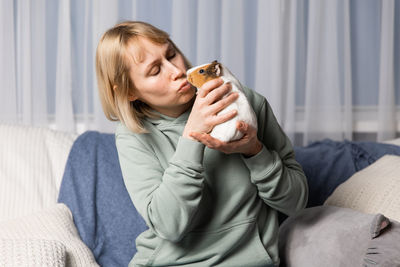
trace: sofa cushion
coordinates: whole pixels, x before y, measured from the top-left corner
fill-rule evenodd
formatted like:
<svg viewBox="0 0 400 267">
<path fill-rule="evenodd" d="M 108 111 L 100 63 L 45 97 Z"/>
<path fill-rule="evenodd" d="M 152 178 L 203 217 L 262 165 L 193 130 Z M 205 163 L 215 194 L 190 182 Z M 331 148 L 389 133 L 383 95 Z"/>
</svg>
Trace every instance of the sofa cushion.
<svg viewBox="0 0 400 267">
<path fill-rule="evenodd" d="M 57 202 L 58 192 L 68 154 L 76 135 L 74 134 L 55 131 L 45 128 L 14 125 L 0 124 L 0 175 L 1 179 L 0 194 L 0 221 L 16 218 L 43 209 Z"/>
<path fill-rule="evenodd" d="M 366 168 L 356 173 L 345 182 L 337 187 L 331 196 L 326 200 L 325 204 L 351 208 L 367 213 L 381 213 L 400 222 L 400 157 L 393 155 L 386 155 Z"/>
<path fill-rule="evenodd" d="M 302 166 L 307 178 L 309 189 L 309 198 L 307 207 L 322 205 L 338 186 L 347 180 L 355 173 L 370 165 L 383 156 L 387 154 L 400 155 L 400 146 L 371 142 L 334 141 L 326 139 L 326 140 L 316 142 L 305 147 L 295 147 L 296 159 Z"/>
<path fill-rule="evenodd" d="M 83 243 L 73 222 L 72 214 L 66 205 L 62 204 L 53 204 L 52 206 L 38 212 L 25 216 L 16 219 L 0 222 L 0 248 L 4 249 L 4 254 L 1 254 L 0 261 L 16 262 L 20 259 L 8 258 L 4 256 L 15 257 L 30 258 L 41 261 L 62 260 L 63 250 L 65 250 L 64 255 L 66 267 L 80 266 L 85 267 L 98 266 L 89 248 Z M 27 266 L 31 264 L 35 266 L 54 266 L 50 265 L 33 264 L 31 261 L 28 265 L 0 265 L 1 266 Z M 34 251 L 34 255 L 29 254 Z M 27 253 L 26 255 L 18 253 Z M 8 250 L 13 249 L 13 251 Z"/>
<path fill-rule="evenodd" d="M 393 220 L 391 221 L 380 214 L 367 214 L 351 209 L 332 206 L 319 206 L 305 209 L 290 217 L 281 225 L 279 235 L 279 249 L 281 260 L 281 266 L 294 267 L 346 266 L 400 266 L 400 223 Z"/>
</svg>

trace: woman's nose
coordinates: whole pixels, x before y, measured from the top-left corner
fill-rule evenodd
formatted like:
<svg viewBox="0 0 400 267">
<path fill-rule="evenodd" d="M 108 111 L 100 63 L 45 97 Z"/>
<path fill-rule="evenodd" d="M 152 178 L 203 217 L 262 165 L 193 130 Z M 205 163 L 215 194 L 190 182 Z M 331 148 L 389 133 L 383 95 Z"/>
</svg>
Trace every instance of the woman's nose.
<svg viewBox="0 0 400 267">
<path fill-rule="evenodd" d="M 176 80 L 180 78 L 184 75 L 185 72 L 182 69 L 175 65 L 170 62 L 169 61 L 170 65 L 171 75 L 172 80 Z"/>
</svg>

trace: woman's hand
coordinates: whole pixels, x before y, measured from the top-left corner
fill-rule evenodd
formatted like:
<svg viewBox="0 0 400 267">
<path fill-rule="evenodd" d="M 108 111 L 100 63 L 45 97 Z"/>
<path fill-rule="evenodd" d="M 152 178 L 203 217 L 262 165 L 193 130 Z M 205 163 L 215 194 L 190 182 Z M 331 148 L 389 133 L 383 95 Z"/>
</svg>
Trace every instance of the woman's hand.
<svg viewBox="0 0 400 267">
<path fill-rule="evenodd" d="M 211 149 L 215 149 L 227 154 L 238 153 L 242 154 L 246 157 L 250 157 L 255 155 L 259 153 L 262 149 L 263 145 L 258 139 L 256 129 L 243 122 L 237 122 L 237 129 L 245 135 L 242 138 L 236 141 L 228 142 L 223 142 L 210 136 L 208 133 L 200 133 L 194 132 L 190 133 L 190 136 L 195 139 L 204 144 Z"/>
<path fill-rule="evenodd" d="M 233 110 L 225 114 L 217 115 L 219 111 L 220 111 L 232 103 L 238 98 L 238 93 L 233 93 L 224 98 L 223 98 L 231 89 L 231 83 L 226 83 L 224 84 L 222 79 L 218 78 L 207 82 L 199 89 L 190 114 L 182 135 L 184 137 L 194 139 L 189 134 L 193 132 L 200 134 L 206 134 L 210 133 L 214 126 L 229 120 L 237 115 L 237 110 Z"/>
</svg>

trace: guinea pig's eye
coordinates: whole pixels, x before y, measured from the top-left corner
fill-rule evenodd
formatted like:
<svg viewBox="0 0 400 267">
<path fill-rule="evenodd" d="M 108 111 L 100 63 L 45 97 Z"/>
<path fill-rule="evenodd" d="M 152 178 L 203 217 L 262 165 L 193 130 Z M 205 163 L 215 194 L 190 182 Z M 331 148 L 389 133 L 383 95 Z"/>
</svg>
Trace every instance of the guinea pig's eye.
<svg viewBox="0 0 400 267">
<path fill-rule="evenodd" d="M 201 74 L 205 73 L 204 72 L 204 69 L 200 69 L 199 72 Z"/>
</svg>

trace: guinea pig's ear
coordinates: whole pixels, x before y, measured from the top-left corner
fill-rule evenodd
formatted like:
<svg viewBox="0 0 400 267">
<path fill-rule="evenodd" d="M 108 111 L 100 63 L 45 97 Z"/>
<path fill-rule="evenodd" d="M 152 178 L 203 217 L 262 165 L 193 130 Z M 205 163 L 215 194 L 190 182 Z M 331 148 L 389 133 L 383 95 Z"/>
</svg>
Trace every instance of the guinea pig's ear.
<svg viewBox="0 0 400 267">
<path fill-rule="evenodd" d="M 214 67 L 215 68 L 215 72 L 216 76 L 220 76 L 221 71 L 221 67 L 219 63 L 216 63 Z"/>
</svg>

